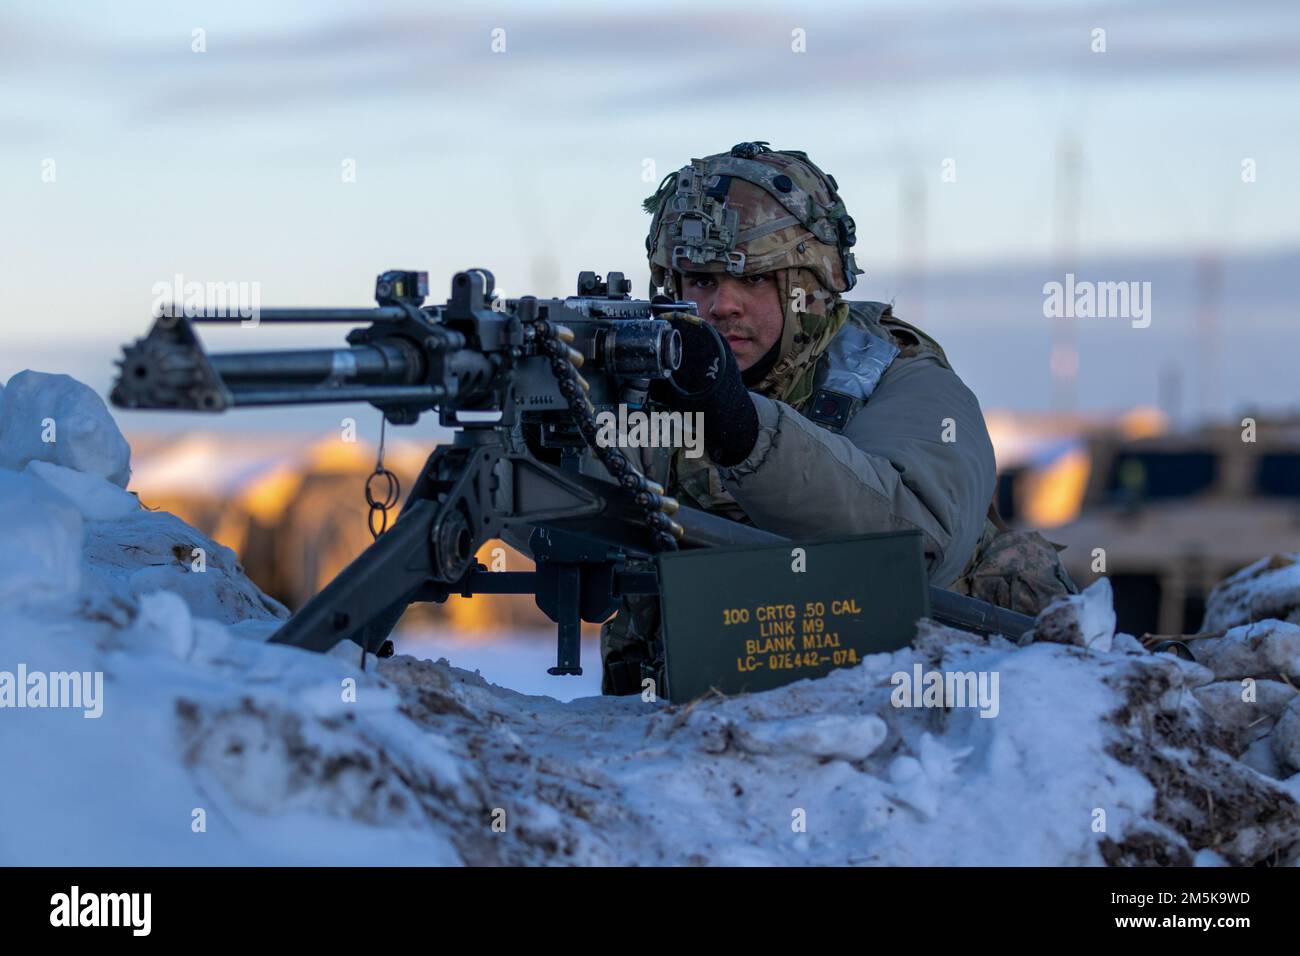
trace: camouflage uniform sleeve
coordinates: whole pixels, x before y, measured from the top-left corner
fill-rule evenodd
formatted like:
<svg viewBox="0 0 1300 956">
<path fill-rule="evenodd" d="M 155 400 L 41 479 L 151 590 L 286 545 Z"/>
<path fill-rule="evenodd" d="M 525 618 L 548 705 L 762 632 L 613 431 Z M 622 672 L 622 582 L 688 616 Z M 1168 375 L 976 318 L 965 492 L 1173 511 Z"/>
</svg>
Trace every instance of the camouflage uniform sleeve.
<svg viewBox="0 0 1300 956">
<path fill-rule="evenodd" d="M 922 531 L 932 584 L 947 586 L 962 572 L 980 537 L 996 480 L 993 450 L 977 399 L 954 372 L 929 356 L 896 359 L 871 397 L 838 434 L 814 424 L 788 405 L 751 393 L 760 417 L 760 436 L 750 457 L 731 469 L 719 469 L 724 484 L 757 526 L 789 537 L 808 537 L 915 529 Z M 946 426 L 952 441 L 944 441 Z"/>
</svg>

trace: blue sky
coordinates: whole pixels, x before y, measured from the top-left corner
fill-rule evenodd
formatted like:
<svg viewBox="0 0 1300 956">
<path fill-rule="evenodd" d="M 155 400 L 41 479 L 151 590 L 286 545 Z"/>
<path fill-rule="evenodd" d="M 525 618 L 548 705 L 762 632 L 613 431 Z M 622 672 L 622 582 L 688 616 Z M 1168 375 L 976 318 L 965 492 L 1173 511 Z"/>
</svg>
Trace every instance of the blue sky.
<svg viewBox="0 0 1300 956">
<path fill-rule="evenodd" d="M 1300 246 L 1300 6 L 1292 2 L 1062 3 L 656 4 L 611 11 L 605 4 L 499 5 L 341 3 L 104 4 L 10 0 L 0 13 L 0 321 L 1 375 L 29 354 L 66 342 L 96 348 L 144 331 L 153 284 L 180 271 L 189 279 L 260 282 L 263 304 L 362 304 L 384 267 L 427 268 L 436 296 L 458 268 L 487 265 L 508 293 L 565 294 L 579 269 L 623 269 L 645 288 L 643 199 L 664 174 L 687 160 L 751 138 L 806 151 L 837 178 L 858 226 L 863 297 L 888 297 L 873 281 L 919 263 L 931 273 L 1056 260 L 1064 242 L 1058 218 L 1061 144 L 1077 143 L 1079 206 L 1073 246 L 1078 259 L 1261 253 Z M 1093 29 L 1106 30 L 1106 53 L 1091 52 Z M 1256 161 L 1257 182 L 1240 181 L 1244 158 Z M 206 53 L 191 52 L 193 30 L 206 30 Z M 505 29 L 505 53 L 490 50 L 495 28 Z M 940 178 L 946 158 L 956 160 L 957 182 Z M 795 29 L 806 32 L 806 53 L 791 52 Z M 356 182 L 340 181 L 347 159 L 356 161 Z M 46 159 L 55 160 L 56 182 L 41 181 Z"/>
</svg>

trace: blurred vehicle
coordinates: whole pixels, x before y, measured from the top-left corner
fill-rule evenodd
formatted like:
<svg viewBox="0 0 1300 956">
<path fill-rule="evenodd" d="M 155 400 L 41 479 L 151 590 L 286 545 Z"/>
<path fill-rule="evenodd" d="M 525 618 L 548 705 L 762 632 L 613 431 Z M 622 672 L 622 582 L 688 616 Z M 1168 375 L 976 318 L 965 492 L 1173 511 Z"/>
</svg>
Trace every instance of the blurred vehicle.
<svg viewBox="0 0 1300 956">
<path fill-rule="evenodd" d="M 1269 419 L 1261 416 L 1250 429 L 1238 423 L 1209 426 L 1185 432 L 1131 437 L 1119 429 L 1099 429 L 1082 436 L 1074 450 L 1084 470 L 1073 469 L 1066 483 L 1079 490 L 1077 516 L 1044 531 L 1049 540 L 1065 545 L 1064 564 L 1082 588 L 1104 574 L 1112 582 L 1120 628 L 1134 635 L 1195 633 L 1201 628 L 1208 591 L 1227 575 L 1264 556 L 1300 550 L 1300 418 Z M 1003 494 L 1014 517 L 1024 519 L 1034 496 L 1051 495 L 1051 466 L 1003 476 Z"/>
</svg>

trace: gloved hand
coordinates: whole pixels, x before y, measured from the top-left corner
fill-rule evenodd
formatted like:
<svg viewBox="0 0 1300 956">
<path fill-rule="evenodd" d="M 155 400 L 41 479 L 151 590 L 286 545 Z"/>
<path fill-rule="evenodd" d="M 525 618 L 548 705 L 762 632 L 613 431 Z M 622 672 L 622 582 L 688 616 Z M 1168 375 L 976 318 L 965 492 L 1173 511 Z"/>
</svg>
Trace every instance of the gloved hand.
<svg viewBox="0 0 1300 956">
<path fill-rule="evenodd" d="M 745 460 L 752 451 L 757 440 L 759 425 L 757 412 L 742 379 L 741 372 L 729 344 L 709 323 L 697 318 L 667 317 L 682 338 L 682 364 L 669 380 L 654 380 L 648 393 L 652 400 L 670 409 L 687 413 L 701 412 L 703 416 L 705 450 L 712 462 L 723 467 L 733 466 Z"/>
</svg>

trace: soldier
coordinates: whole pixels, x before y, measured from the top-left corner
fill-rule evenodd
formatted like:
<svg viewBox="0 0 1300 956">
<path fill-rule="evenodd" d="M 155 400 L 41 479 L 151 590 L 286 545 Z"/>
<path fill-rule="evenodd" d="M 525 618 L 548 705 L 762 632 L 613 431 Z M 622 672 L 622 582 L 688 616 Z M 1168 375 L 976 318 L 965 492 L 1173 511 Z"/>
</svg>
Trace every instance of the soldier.
<svg viewBox="0 0 1300 956">
<path fill-rule="evenodd" d="M 1052 547 L 1039 535 L 1006 530 L 990 504 L 996 481 L 994 455 L 979 405 L 933 338 L 893 316 L 890 304 L 842 300 L 856 282 L 854 223 L 837 193 L 838 185 L 799 151 L 777 151 L 755 141 L 693 162 L 667 177 L 643 207 L 654 215 L 647 241 L 652 284 L 673 298 L 696 301 L 701 321 L 673 320 L 683 337 L 684 357 L 673 388 L 657 382 L 650 397 L 674 410 L 703 413 L 705 457 L 696 458 L 664 449 L 642 449 L 642 468 L 685 504 L 794 538 L 916 529 L 922 532 L 930 582 L 1025 613 L 1035 614 L 1052 596 L 1076 591 Z M 600 632 L 605 694 L 639 693 L 658 665 L 658 604 L 654 598 L 630 598 Z"/>
</svg>

